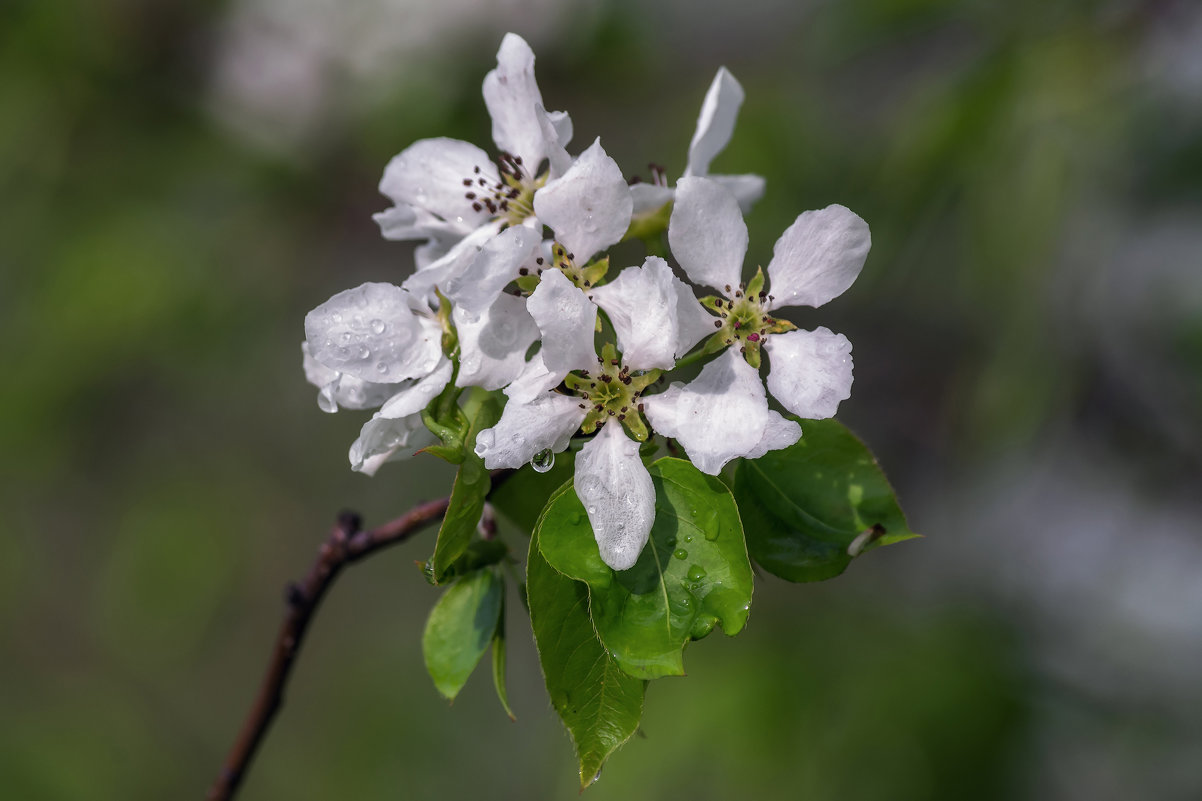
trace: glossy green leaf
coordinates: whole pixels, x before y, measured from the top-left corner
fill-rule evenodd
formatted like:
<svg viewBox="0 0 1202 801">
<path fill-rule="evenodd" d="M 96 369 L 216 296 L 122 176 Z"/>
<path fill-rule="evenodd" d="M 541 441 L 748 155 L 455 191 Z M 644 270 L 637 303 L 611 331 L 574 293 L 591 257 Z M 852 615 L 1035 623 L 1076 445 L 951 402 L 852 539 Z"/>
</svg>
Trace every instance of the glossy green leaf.
<svg viewBox="0 0 1202 801">
<path fill-rule="evenodd" d="M 746 622 L 752 594 L 753 579 L 737 508 L 730 492 L 717 478 L 705 475 L 684 459 L 662 458 L 649 468 L 656 493 L 656 515 L 648 543 L 632 569 L 614 572 L 601 560 L 585 511 L 574 491 L 562 491 L 552 498 L 538 527 L 542 554 L 556 570 L 588 584 L 590 596 L 590 614 L 599 637 L 627 674 L 647 679 L 684 674 L 682 651 L 686 642 L 706 636 L 718 622 L 729 636 L 738 633 Z"/>
<path fill-rule="evenodd" d="M 504 589 L 504 583 L 502 579 L 501 606 L 498 616 L 497 624 L 492 641 L 492 669 L 494 685 L 498 697 L 508 717 L 512 720 L 517 720 L 508 701 L 506 674 L 506 631 Z"/>
<path fill-rule="evenodd" d="M 766 570 L 787 580 L 800 582 L 823 580 L 840 574 L 854 557 L 865 550 L 919 536 L 911 532 L 890 485 L 868 448 L 840 423 L 832 420 L 801 420 L 803 435 L 794 446 L 771 452 L 756 460 L 743 460 L 736 473 L 735 490 L 752 558 Z"/>
<path fill-rule="evenodd" d="M 592 783 L 609 756 L 636 732 L 642 713 L 645 683 L 624 673 L 598 640 L 588 615 L 588 592 L 585 585 L 560 574 L 549 565 L 539 552 L 537 531 L 532 538 L 527 568 L 527 594 L 533 631 L 546 686 L 553 706 L 568 730 L 576 750 L 582 789 Z M 574 493 L 566 487 L 567 495 L 574 497 Z"/>
<path fill-rule="evenodd" d="M 431 611 L 422 639 L 422 647 L 427 669 L 440 693 L 448 699 L 454 699 L 465 683 L 493 639 L 501 609 L 503 590 L 501 581 L 490 568 L 464 577 L 447 589 Z"/>
<path fill-rule="evenodd" d="M 428 581 L 432 584 L 440 583 L 444 584 L 456 578 L 501 562 L 510 554 L 509 547 L 499 539 L 473 539 L 462 553 L 445 571 L 439 582 L 434 581 L 432 566 L 429 562 L 425 563 L 423 571 Z"/>
<path fill-rule="evenodd" d="M 574 452 L 567 450 L 555 455 L 555 461 L 550 470 L 540 473 L 528 466 L 520 469 L 497 488 L 490 498 L 492 505 L 522 531 L 528 534 L 532 531 L 549 497 L 574 475 Z"/>
<path fill-rule="evenodd" d="M 430 574 L 435 583 L 442 583 L 447 580 L 450 567 L 464 553 L 476 531 L 491 484 L 490 474 L 481 458 L 472 450 L 477 432 L 495 424 L 500 415 L 500 403 L 494 396 L 486 396 L 466 410 L 473 413 L 470 420 L 463 456 L 453 484 L 448 508 L 443 518 L 437 537 L 434 554 L 430 560 Z"/>
</svg>

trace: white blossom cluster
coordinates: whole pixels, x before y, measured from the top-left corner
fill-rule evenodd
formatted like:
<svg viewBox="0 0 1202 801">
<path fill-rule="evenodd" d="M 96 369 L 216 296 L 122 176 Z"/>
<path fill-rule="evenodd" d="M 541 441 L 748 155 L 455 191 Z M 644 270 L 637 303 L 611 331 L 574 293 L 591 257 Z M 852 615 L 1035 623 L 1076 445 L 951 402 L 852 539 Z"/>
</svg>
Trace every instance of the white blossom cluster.
<svg viewBox="0 0 1202 801">
<path fill-rule="evenodd" d="M 506 401 L 498 424 L 479 432 L 473 447 L 488 468 L 516 468 L 563 450 L 574 435 L 589 436 L 575 462 L 575 485 L 605 562 L 618 571 L 633 566 L 647 540 L 654 517 L 654 488 L 638 448 L 653 432 L 677 441 L 697 468 L 714 476 L 733 458 L 755 458 L 798 441 L 801 426 L 769 408 L 767 392 L 792 414 L 809 419 L 829 418 L 850 394 L 852 364 L 848 339 L 823 328 L 807 332 L 773 316 L 783 306 L 820 306 L 848 289 L 861 269 L 871 243 L 867 223 L 841 205 L 804 213 L 780 236 L 767 269 L 742 282 L 748 234 L 741 212 L 763 193 L 759 176 L 709 176 L 709 163 L 728 143 L 744 93 L 732 76 L 722 68 L 705 96 L 684 174 L 672 188 L 658 172 L 655 183 L 630 185 L 598 139 L 575 157 L 567 152 L 573 129 L 567 113 L 546 111 L 534 75 L 534 56 L 524 39 L 509 33 L 482 85 L 498 157 L 463 141 L 441 138 L 418 141 L 390 160 L 379 187 L 395 204 L 375 217 L 386 239 L 422 241 L 416 251 L 417 270 L 399 285 L 372 282 L 337 294 L 306 315 L 303 365 L 323 410 L 379 408 L 350 449 L 351 467 L 366 474 L 434 442 L 420 412 L 449 385 L 503 391 Z M 668 245 L 685 278 L 720 293 L 700 300 L 664 259 L 652 256 L 641 264 L 614 271 L 605 253 L 642 220 L 668 207 Z M 660 389 L 659 378 L 684 358 L 707 361 L 695 379 Z M 458 348 L 445 354 L 443 340 L 448 302 Z M 768 353 L 767 391 L 760 373 L 761 349 Z"/>
</svg>

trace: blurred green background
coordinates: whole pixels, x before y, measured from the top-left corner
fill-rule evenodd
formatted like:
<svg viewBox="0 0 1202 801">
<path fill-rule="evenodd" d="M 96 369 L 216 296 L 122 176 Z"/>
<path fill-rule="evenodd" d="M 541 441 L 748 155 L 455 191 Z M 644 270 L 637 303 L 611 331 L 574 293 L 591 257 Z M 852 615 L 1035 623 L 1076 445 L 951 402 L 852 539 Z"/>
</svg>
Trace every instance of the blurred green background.
<svg viewBox="0 0 1202 801">
<path fill-rule="evenodd" d="M 734 641 L 717 634 L 688 648 L 689 677 L 651 685 L 642 735 L 612 758 L 590 799 L 1197 799 L 1202 791 L 1202 305 L 1202 7 L 1192 1 L 1014 2 L 927 0 L 585 2 L 448 0 L 8 1 L 0 5 L 0 454 L 0 687 L 0 785 L 9 799 L 200 798 L 214 777 L 257 687 L 283 609 L 282 586 L 304 573 L 338 510 L 350 506 L 376 524 L 449 487 L 450 469 L 433 459 L 385 467 L 374 480 L 349 472 L 345 454 L 366 414 L 322 415 L 299 367 L 303 314 L 332 294 L 366 280 L 401 280 L 412 268 L 411 245 L 382 241 L 369 215 L 388 204 L 374 189 L 387 159 L 420 136 L 454 136 L 486 145 L 490 128 L 478 88 L 506 29 L 530 39 L 546 105 L 572 112 L 577 153 L 595 137 L 633 174 L 652 161 L 679 175 L 701 99 L 718 65 L 729 66 L 748 92 L 734 139 L 714 171 L 764 174 L 768 192 L 749 218 L 752 262 L 767 263 L 774 240 L 801 210 L 843 202 L 870 222 L 875 246 L 857 285 L 832 304 L 794 319 L 845 333 L 855 345 L 856 388 L 839 415 L 876 450 L 923 539 L 872 553 L 831 583 L 797 586 L 762 578 L 748 629 Z M 375 557 L 341 578 L 314 624 L 282 712 L 244 787 L 244 799 L 577 798 L 571 747 L 543 692 L 526 621 L 510 603 L 511 696 L 519 722 L 507 721 L 483 672 L 449 708 L 423 673 L 419 634 L 435 595 L 413 566 L 430 544 L 422 540 Z"/>
</svg>

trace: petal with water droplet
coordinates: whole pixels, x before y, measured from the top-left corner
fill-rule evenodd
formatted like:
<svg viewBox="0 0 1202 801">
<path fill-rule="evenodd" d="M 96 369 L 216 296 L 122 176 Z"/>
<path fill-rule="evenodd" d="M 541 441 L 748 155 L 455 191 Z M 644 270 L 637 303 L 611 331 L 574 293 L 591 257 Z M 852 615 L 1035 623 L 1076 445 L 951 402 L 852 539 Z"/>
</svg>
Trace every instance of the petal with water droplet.
<svg viewBox="0 0 1202 801">
<path fill-rule="evenodd" d="M 611 423 L 603 426 L 598 435 L 584 445 L 576 460 L 574 485 L 576 493 L 585 507 L 602 558 L 613 570 L 626 570 L 634 565 L 647 542 L 655 516 L 655 491 L 650 475 L 639 456 L 639 444 L 626 435 L 621 425 Z"/>
</svg>

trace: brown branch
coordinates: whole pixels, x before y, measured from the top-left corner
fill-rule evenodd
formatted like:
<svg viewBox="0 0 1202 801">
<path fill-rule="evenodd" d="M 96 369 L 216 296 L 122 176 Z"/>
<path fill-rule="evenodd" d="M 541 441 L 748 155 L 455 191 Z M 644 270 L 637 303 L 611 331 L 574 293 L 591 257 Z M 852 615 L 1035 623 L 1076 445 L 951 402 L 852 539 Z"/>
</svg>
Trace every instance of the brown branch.
<svg viewBox="0 0 1202 801">
<path fill-rule="evenodd" d="M 207 795 L 208 801 L 228 801 L 233 798 L 268 728 L 282 704 L 283 692 L 308 625 L 322 598 L 343 567 L 388 547 L 403 542 L 428 525 L 441 519 L 448 508 L 450 498 L 443 498 L 416 506 L 404 515 L 373 529 L 361 530 L 361 520 L 356 513 L 342 513 L 329 538 L 321 546 L 316 560 L 303 581 L 288 584 L 286 595 L 288 612 L 276 639 L 270 663 L 258 694 L 216 781 Z M 494 489 L 514 472 L 510 470 L 496 470 L 492 476 Z"/>
</svg>

